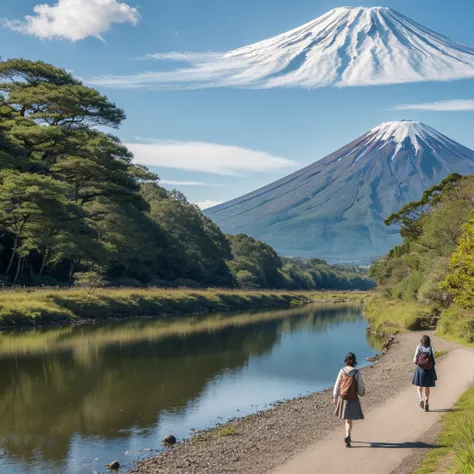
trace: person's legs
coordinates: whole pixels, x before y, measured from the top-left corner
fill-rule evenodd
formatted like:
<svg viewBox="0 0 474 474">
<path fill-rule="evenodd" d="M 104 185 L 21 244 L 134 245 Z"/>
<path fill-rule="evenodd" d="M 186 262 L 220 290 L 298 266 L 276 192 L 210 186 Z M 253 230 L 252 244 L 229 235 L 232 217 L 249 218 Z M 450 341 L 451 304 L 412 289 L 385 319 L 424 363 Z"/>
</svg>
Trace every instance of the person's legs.
<svg viewBox="0 0 474 474">
<path fill-rule="evenodd" d="M 347 419 L 345 421 L 346 436 L 344 440 L 346 445 L 346 447 L 350 448 L 351 446 L 351 435 L 353 423 L 353 420 Z"/>
<path fill-rule="evenodd" d="M 425 387 L 425 404 L 428 404 L 429 403 L 430 393 L 430 387 Z"/>
<path fill-rule="evenodd" d="M 351 435 L 353 424 L 353 420 L 346 419 L 346 437 L 352 436 Z"/>
<path fill-rule="evenodd" d="M 419 400 L 423 400 L 423 387 L 419 386 L 421 387 L 417 387 L 418 394 L 419 398 Z"/>
<path fill-rule="evenodd" d="M 423 387 L 420 386 L 418 387 L 417 388 L 419 399 L 419 404 L 422 410 L 423 409 L 425 408 L 425 403 L 423 397 Z"/>
</svg>

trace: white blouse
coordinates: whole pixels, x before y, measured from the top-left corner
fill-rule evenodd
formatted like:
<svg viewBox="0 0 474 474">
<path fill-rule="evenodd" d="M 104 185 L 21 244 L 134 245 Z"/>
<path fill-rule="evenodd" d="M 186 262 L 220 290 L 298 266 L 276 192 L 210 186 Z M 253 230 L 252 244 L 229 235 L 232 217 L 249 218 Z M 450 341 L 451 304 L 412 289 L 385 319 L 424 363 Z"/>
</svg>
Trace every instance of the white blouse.
<svg viewBox="0 0 474 474">
<path fill-rule="evenodd" d="M 341 378 L 343 373 L 349 374 L 351 371 L 356 370 L 356 374 L 354 376 L 357 383 L 357 392 L 359 396 L 364 396 L 366 391 L 363 382 L 362 377 L 359 370 L 351 367 L 346 367 L 340 370 L 334 387 L 333 394 L 333 398 L 338 398 L 340 393 Z"/>
<path fill-rule="evenodd" d="M 426 347 L 420 344 L 416 349 L 415 352 L 414 359 L 414 363 L 417 363 L 418 357 L 419 356 L 421 352 L 429 353 L 431 350 L 433 353 L 433 358 L 435 353 L 435 352 L 433 347 Z"/>
</svg>

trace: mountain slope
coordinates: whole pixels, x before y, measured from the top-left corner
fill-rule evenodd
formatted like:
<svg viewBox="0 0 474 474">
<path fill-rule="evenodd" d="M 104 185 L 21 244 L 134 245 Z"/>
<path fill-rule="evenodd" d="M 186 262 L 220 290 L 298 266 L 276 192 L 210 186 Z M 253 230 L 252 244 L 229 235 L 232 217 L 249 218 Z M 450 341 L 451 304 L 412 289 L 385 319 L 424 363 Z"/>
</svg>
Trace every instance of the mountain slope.
<svg viewBox="0 0 474 474">
<path fill-rule="evenodd" d="M 191 66 L 163 72 L 148 72 L 130 76 L 109 76 L 96 79 L 96 83 L 109 86 L 138 87 L 154 84 L 167 88 L 174 84 L 185 88 L 227 86 L 262 88 L 298 86 L 308 88 L 328 86 L 359 86 L 427 81 L 442 81 L 474 77 L 474 47 L 451 40 L 413 21 L 393 9 L 382 7 L 341 7 L 330 11 L 318 18 L 283 34 L 225 53 L 160 53 L 150 56 L 150 58 L 188 62 Z"/>
<path fill-rule="evenodd" d="M 280 180 L 244 196 L 207 210 L 206 214 L 227 233 L 245 233 L 269 243 L 284 255 L 339 257 L 350 259 L 373 257 L 384 253 L 400 241 L 396 229 L 387 229 L 382 222 L 386 217 L 406 203 L 419 198 L 422 192 L 452 172 L 463 174 L 474 174 L 474 152 L 450 139 L 432 128 L 419 122 L 403 121 L 384 123 L 332 154 Z"/>
</svg>

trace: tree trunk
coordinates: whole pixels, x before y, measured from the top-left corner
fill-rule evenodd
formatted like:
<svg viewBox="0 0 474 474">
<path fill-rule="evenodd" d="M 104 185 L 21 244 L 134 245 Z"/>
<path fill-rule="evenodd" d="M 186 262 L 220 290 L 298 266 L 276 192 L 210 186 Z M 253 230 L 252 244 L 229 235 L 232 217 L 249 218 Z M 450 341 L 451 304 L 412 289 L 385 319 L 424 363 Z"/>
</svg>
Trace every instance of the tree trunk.
<svg viewBox="0 0 474 474">
<path fill-rule="evenodd" d="M 16 282 L 20 273 L 20 270 L 23 259 L 24 258 L 19 256 L 17 266 L 16 272 L 14 280 L 14 284 Z"/>
<path fill-rule="evenodd" d="M 14 246 L 12 250 L 12 253 L 10 258 L 9 263 L 5 272 L 4 276 L 7 278 L 10 271 L 11 270 L 18 246 L 18 239 L 17 237 L 14 241 Z"/>
<path fill-rule="evenodd" d="M 122 273 L 122 277 L 126 277 L 127 275 L 127 273 L 130 267 L 131 263 L 129 260 L 125 265 Z"/>
<path fill-rule="evenodd" d="M 39 273 L 40 278 L 43 274 L 44 269 L 48 258 L 49 257 L 50 249 L 46 249 L 43 255 L 43 257 L 41 267 Z"/>
<path fill-rule="evenodd" d="M 68 279 L 70 283 L 72 281 L 73 273 L 74 273 L 74 269 L 75 265 L 73 260 L 71 260 L 71 264 L 70 266 Z"/>
<path fill-rule="evenodd" d="M 76 268 L 80 263 L 81 259 L 78 259 L 76 263 L 75 259 L 71 259 L 71 263 L 69 273 L 69 282 L 71 282 Z"/>
</svg>

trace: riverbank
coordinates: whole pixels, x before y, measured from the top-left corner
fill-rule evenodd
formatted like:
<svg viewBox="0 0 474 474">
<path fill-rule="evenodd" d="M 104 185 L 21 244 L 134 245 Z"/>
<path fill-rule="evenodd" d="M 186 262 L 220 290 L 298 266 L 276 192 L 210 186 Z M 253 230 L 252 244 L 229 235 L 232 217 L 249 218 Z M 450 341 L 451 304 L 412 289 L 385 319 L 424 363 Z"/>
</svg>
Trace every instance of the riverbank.
<svg viewBox="0 0 474 474">
<path fill-rule="evenodd" d="M 335 430 L 340 430 L 342 443 L 343 426 L 340 420 L 334 417 L 331 393 L 326 391 L 280 403 L 268 410 L 244 418 L 231 421 L 212 430 L 199 433 L 189 440 L 158 456 L 143 461 L 130 471 L 130 474 L 204 473 L 219 474 L 226 472 L 257 474 L 266 473 L 283 464 L 297 453 L 324 439 Z M 401 391 L 411 387 L 411 378 L 413 371 L 413 350 L 419 338 L 417 333 L 406 333 L 398 336 L 391 348 L 376 364 L 362 369 L 364 381 L 368 388 L 368 392 L 362 403 L 366 413 L 381 406 L 398 395 Z M 452 349 L 452 343 L 436 339 L 437 350 Z M 355 426 L 356 434 L 358 422 Z"/>
<path fill-rule="evenodd" d="M 358 292 L 335 292 L 265 291 L 249 291 L 214 289 L 207 290 L 150 288 L 146 289 L 127 288 L 113 289 L 101 288 L 90 294 L 85 289 L 33 289 L 4 291 L 0 292 L 0 328 L 27 326 L 60 323 L 76 323 L 82 321 L 119 319 L 146 316 L 161 316 L 181 314 L 191 314 L 266 308 L 282 308 L 318 302 L 329 302 L 360 301 L 366 294 Z"/>
<path fill-rule="evenodd" d="M 422 304 L 414 301 L 410 302 L 399 300 L 374 292 L 364 303 L 364 313 L 368 320 L 370 328 L 375 331 L 391 334 L 395 332 L 437 328 L 437 334 L 454 342 L 469 346 L 474 347 L 474 312 L 454 306 L 446 309 L 431 305 Z"/>
</svg>

